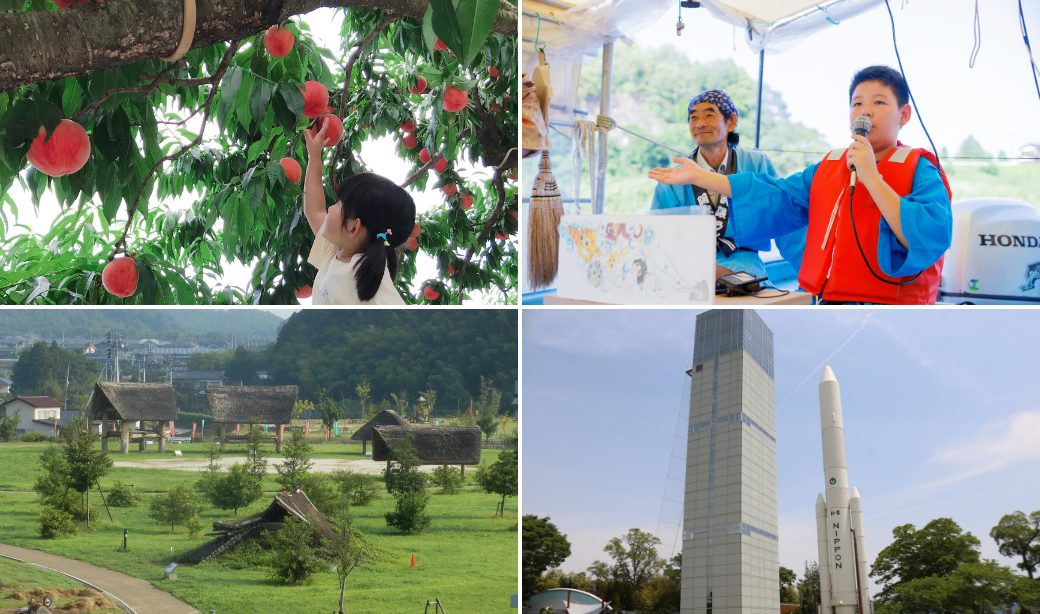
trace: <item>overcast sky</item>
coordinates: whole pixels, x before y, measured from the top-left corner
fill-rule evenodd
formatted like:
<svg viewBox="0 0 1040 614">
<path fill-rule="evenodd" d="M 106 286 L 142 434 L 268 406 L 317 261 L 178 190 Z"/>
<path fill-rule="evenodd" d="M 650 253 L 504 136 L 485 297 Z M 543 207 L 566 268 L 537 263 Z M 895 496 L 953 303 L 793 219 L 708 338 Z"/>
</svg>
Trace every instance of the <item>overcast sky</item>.
<svg viewBox="0 0 1040 614">
<path fill-rule="evenodd" d="M 908 522 L 920 527 L 937 517 L 950 517 L 981 540 L 983 556 L 1003 560 L 987 533 L 1006 512 L 1040 510 L 1040 489 L 1035 474 L 1040 455 L 1040 406 L 1033 384 L 1036 380 L 1036 348 L 1040 346 L 1040 310 L 795 310 L 774 308 L 758 311 L 775 336 L 775 362 L 780 563 L 802 574 L 803 561 L 817 559 L 814 503 L 824 488 L 817 385 L 823 363 L 831 365 L 841 385 L 850 486 L 857 486 L 862 494 L 868 562 L 891 540 L 892 528 Z M 533 310 L 523 313 L 523 513 L 550 517 L 572 543 L 572 554 L 562 568 L 579 572 L 604 555 L 606 541 L 635 527 L 657 534 L 664 543 L 662 555 L 670 556 L 681 514 L 683 471 L 685 466 L 685 415 L 696 310 Z"/>
</svg>

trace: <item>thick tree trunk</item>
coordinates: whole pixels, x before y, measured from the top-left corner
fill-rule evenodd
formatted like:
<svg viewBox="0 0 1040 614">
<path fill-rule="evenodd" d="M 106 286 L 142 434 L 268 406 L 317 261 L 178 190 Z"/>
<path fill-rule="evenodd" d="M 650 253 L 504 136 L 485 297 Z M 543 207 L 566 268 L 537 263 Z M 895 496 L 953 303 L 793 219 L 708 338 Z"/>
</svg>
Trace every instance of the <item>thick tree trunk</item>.
<svg viewBox="0 0 1040 614">
<path fill-rule="evenodd" d="M 176 49 L 181 37 L 183 0 L 109 0 L 101 4 L 76 5 L 70 10 L 0 14 L 0 91 L 39 81 L 79 75 L 149 59 L 168 56 Z M 192 48 L 204 48 L 220 42 L 250 37 L 281 21 L 323 7 L 359 7 L 382 8 L 405 17 L 421 18 L 428 4 L 427 0 L 196 0 L 197 22 Z M 517 35 L 517 9 L 503 0 L 492 31 L 508 35 Z"/>
</svg>

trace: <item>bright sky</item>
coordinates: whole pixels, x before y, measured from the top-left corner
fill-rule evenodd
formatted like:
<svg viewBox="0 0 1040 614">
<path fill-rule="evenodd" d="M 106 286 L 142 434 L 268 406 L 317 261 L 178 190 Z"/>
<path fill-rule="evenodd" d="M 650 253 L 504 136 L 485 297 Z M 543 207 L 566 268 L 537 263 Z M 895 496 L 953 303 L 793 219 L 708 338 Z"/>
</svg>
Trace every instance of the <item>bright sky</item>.
<svg viewBox="0 0 1040 614">
<path fill-rule="evenodd" d="M 974 69 L 967 66 L 973 45 L 973 21 L 976 2 L 972 0 L 891 0 L 900 52 L 911 89 L 938 149 L 946 145 L 952 154 L 968 134 L 974 135 L 993 155 L 1002 149 L 1010 156 L 1018 155 L 1022 144 L 1040 142 L 1040 101 L 1031 78 L 1026 49 L 1022 40 L 1016 1 L 980 2 L 981 46 Z M 794 119 L 821 131 L 831 143 L 839 146 L 848 140 L 848 84 L 855 70 L 871 64 L 886 64 L 898 68 L 891 40 L 889 17 L 883 5 L 814 34 L 781 53 L 765 55 L 765 84 L 781 93 Z M 677 10 L 669 9 L 655 23 L 629 35 L 641 47 L 676 46 L 697 62 L 732 58 L 757 81 L 758 57 L 745 43 L 742 32 L 703 9 L 683 9 L 685 28 L 681 37 L 675 35 Z M 1035 56 L 1040 60 L 1040 4 L 1026 1 L 1024 8 Z M 915 118 L 901 133 L 902 141 L 927 148 L 927 140 Z M 754 125 L 749 123 L 741 130 L 753 144 Z M 784 144 L 763 142 L 762 147 L 777 148 Z"/>
<path fill-rule="evenodd" d="M 919 528 L 934 518 L 950 517 L 980 540 L 982 555 L 1013 567 L 1014 562 L 1001 557 L 988 533 L 1005 513 L 1040 510 L 1040 492 L 1035 475 L 1040 456 L 1040 403 L 1031 384 L 1037 376 L 1034 349 L 1040 345 L 1040 314 L 1035 310 L 846 310 L 760 309 L 759 314 L 774 333 L 777 431 L 780 563 L 802 575 L 804 561 L 817 560 L 814 499 L 824 489 L 817 386 L 823 363 L 831 365 L 841 385 L 849 480 L 862 494 L 868 563 L 890 542 L 893 527 L 910 522 Z M 682 507 L 662 500 L 681 501 L 685 459 L 686 371 L 691 365 L 696 310 L 531 310 L 523 313 L 523 513 L 550 517 L 572 544 L 572 554 L 562 568 L 582 572 L 596 559 L 607 560 L 602 546 L 634 527 L 657 534 L 665 544 L 672 544 Z"/>
<path fill-rule="evenodd" d="M 361 157 L 373 172 L 386 176 L 397 183 L 401 183 L 410 173 L 412 167 L 398 157 L 396 139 L 385 137 L 378 139 L 369 139 L 362 148 Z M 51 192 L 47 192 L 41 200 L 40 210 L 36 212 L 29 204 L 32 198 L 15 183 L 10 193 L 21 204 L 17 221 L 39 235 L 47 231 L 60 210 L 59 205 Z M 338 52 L 341 43 L 340 32 L 343 17 L 333 9 L 322 8 L 302 16 L 320 45 Z M 444 203 L 444 196 L 438 188 L 432 188 L 434 181 L 428 181 L 430 187 L 424 192 L 408 189 L 417 204 L 417 213 L 421 214 Z M 247 287 L 251 278 L 252 266 L 225 262 L 225 275 L 220 282 L 243 288 Z M 425 279 L 437 277 L 437 267 L 433 259 L 420 252 L 415 282 L 417 288 Z M 483 180 L 491 176 L 487 170 L 460 161 L 456 167 L 460 174 L 473 180 Z M 164 203 L 174 210 L 185 210 L 193 204 L 187 197 Z M 474 295 L 474 302 L 483 302 L 480 293 Z M 198 123 L 188 125 L 193 130 L 198 130 Z M 207 130 L 211 135 L 216 127 L 212 125 Z M 121 208 L 121 215 L 125 216 L 125 208 Z M 300 302 L 304 304 L 310 304 L 309 299 Z M 17 234 L 25 229 L 14 229 Z"/>
</svg>

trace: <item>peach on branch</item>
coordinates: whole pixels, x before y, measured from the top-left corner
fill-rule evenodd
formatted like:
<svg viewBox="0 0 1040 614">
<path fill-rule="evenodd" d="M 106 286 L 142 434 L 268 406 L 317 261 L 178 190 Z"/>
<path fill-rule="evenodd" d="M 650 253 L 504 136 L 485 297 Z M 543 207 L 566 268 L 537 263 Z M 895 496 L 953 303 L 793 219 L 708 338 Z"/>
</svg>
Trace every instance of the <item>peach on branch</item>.
<svg viewBox="0 0 1040 614">
<path fill-rule="evenodd" d="M 444 92 L 443 107 L 447 112 L 457 112 L 465 108 L 468 102 L 468 92 L 453 86 L 449 86 Z"/>
<path fill-rule="evenodd" d="M 299 184 L 302 177 L 302 170 L 300 165 L 294 158 L 285 157 L 280 160 L 280 164 L 285 173 L 287 180 L 295 184 Z"/>
<path fill-rule="evenodd" d="M 321 83 L 314 81 L 306 81 L 304 88 L 301 89 L 304 97 L 304 115 L 309 118 L 315 118 L 323 114 L 327 109 L 329 105 L 329 94 L 327 88 Z"/>
<path fill-rule="evenodd" d="M 131 297 L 137 290 L 139 276 L 136 262 L 132 256 L 117 257 L 106 265 L 102 273 L 102 283 L 107 292 L 121 298 Z"/>
<path fill-rule="evenodd" d="M 77 172 L 84 166 L 89 158 L 91 150 L 90 142 L 85 130 L 81 125 L 71 120 L 63 119 L 49 136 L 42 125 L 37 136 L 33 141 L 27 155 L 30 163 L 41 172 L 53 177 L 61 176 Z"/>
<path fill-rule="evenodd" d="M 265 33 L 263 37 L 263 41 L 265 48 L 272 57 L 284 57 L 288 55 L 293 47 L 295 39 L 291 31 L 278 25 L 272 25 Z"/>
<path fill-rule="evenodd" d="M 344 133 L 344 127 L 342 122 L 337 115 L 330 114 L 326 114 L 317 119 L 319 123 L 317 127 L 320 131 L 321 124 L 328 123 L 328 127 L 326 131 L 325 147 L 332 147 L 339 143 Z"/>
</svg>

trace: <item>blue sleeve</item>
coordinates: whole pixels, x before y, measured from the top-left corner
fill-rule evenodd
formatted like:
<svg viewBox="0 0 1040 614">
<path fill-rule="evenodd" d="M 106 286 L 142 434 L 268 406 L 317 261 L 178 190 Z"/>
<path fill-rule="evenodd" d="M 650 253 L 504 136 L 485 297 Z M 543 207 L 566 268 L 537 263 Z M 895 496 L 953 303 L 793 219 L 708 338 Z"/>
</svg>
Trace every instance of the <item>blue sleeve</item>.
<svg viewBox="0 0 1040 614">
<path fill-rule="evenodd" d="M 674 208 L 689 205 L 684 202 L 684 186 L 680 185 L 671 185 L 658 183 L 654 191 L 650 209 L 653 210 Z"/>
<path fill-rule="evenodd" d="M 929 161 L 922 157 L 918 163 L 914 174 L 911 193 L 900 199 L 900 220 L 904 236 L 910 246 L 909 251 L 899 243 L 886 220 L 882 218 L 880 222 L 878 248 L 878 261 L 883 273 L 892 276 L 905 276 L 915 274 L 933 265 L 950 247 L 952 238 L 952 213 L 950 200 L 938 170 Z"/>
<path fill-rule="evenodd" d="M 739 245 L 748 244 L 773 238 L 808 227 L 808 208 L 810 189 L 817 165 L 813 164 L 802 171 L 785 178 L 777 179 L 761 173 L 739 173 L 729 176 L 732 193 L 730 226 Z"/>
</svg>

